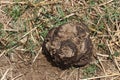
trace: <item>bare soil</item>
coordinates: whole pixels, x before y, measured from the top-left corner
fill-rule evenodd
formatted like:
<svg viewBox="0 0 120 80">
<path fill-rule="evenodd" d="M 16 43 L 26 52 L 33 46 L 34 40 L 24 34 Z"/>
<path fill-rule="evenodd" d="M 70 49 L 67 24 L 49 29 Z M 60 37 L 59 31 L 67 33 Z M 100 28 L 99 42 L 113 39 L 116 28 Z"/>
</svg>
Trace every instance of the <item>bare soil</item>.
<svg viewBox="0 0 120 80">
<path fill-rule="evenodd" d="M 8 73 L 6 75 L 5 79 L 8 80 L 74 80 L 78 79 L 79 75 L 78 77 L 78 70 L 79 72 L 78 68 L 74 69 L 64 70 L 62 70 L 57 67 L 52 66 L 46 59 L 45 56 L 40 53 L 36 60 L 35 61 L 34 63 L 31 59 L 30 59 L 26 61 L 23 61 L 27 59 L 26 58 L 22 58 L 21 60 L 20 56 L 21 54 L 18 55 L 18 54 L 11 55 L 14 57 L 14 60 L 9 58 L 5 56 L 2 56 L 1 59 L 0 67 L 1 73 L 1 77 L 2 77 L 4 73 L 5 73 L 7 69 L 9 69 Z M 24 57 L 26 56 L 23 56 L 23 53 L 22 56 Z"/>
<path fill-rule="evenodd" d="M 11 57 L 6 56 L 2 56 L 1 58 L 0 69 L 1 74 L 0 75 L 2 78 L 4 74 L 5 77 L 4 80 L 86 80 L 83 78 L 89 77 L 87 76 L 85 77 L 86 74 L 85 74 L 83 70 L 87 67 L 89 66 L 89 65 L 82 67 L 76 68 L 72 68 L 64 70 L 61 70 L 60 68 L 52 66 L 47 60 L 45 56 L 41 53 L 40 52 L 36 60 L 34 62 L 33 60 L 35 59 L 30 58 L 29 59 L 30 55 L 22 54 L 11 54 Z M 114 63 L 111 61 L 103 61 L 103 66 L 105 66 L 105 72 L 110 75 L 114 73 L 119 73 L 115 66 L 114 67 Z M 95 76 L 103 76 L 104 72 L 103 69 L 98 69 L 94 75 Z M 103 80 L 106 78 L 100 78 L 96 79 L 92 78 L 94 79 L 87 79 L 90 80 Z M 106 80 L 110 80 L 110 77 L 109 77 L 107 78 L 106 79 Z M 115 80 L 119 80 L 119 78 L 120 77 L 117 77 L 118 79 Z M 6 74 L 7 69 L 8 71 Z"/>
</svg>

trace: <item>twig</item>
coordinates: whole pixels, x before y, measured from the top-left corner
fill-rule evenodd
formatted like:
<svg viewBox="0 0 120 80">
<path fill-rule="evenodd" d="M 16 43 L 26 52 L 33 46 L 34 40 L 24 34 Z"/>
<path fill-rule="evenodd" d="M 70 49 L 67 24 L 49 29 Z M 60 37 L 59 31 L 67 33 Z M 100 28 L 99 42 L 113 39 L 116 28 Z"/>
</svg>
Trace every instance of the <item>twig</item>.
<svg viewBox="0 0 120 80">
<path fill-rule="evenodd" d="M 97 6 L 102 6 L 110 3 L 114 0 L 110 0 L 110 1 L 103 3 Z"/>
<path fill-rule="evenodd" d="M 42 46 L 33 60 L 33 64 L 34 63 L 38 56 L 41 52 L 42 50 Z"/>
<path fill-rule="evenodd" d="M 5 49 L 0 55 L 0 58 L 6 51 Z"/>
<path fill-rule="evenodd" d="M 61 1 L 57 0 L 53 0 L 55 1 L 42 1 L 37 4 L 31 4 L 31 3 L 30 1 L 31 6 L 37 7 L 42 6 L 48 5 L 61 3 Z"/>
<path fill-rule="evenodd" d="M 17 2 L 5 1 L 1 1 L 0 4 L 12 4 L 10 5 L 16 4 L 29 5 L 35 7 L 43 6 L 48 5 L 61 3 L 61 1 L 55 0 L 53 1 L 42 1 L 36 4 L 33 3 L 29 1 L 27 2 Z"/>
<path fill-rule="evenodd" d="M 12 29 L 0 29 L 4 31 L 14 32 L 18 32 L 18 30 Z"/>
<path fill-rule="evenodd" d="M 71 76 L 73 75 L 76 70 L 77 69 L 74 69 L 67 78 L 67 80 L 70 80 Z"/>
<path fill-rule="evenodd" d="M 22 36 L 20 40 L 24 38 L 26 36 L 33 31 L 37 29 L 37 27 L 34 28 L 29 31 L 24 35 Z"/>
<path fill-rule="evenodd" d="M 78 74 L 76 80 L 79 80 L 80 76 L 80 68 L 78 68 Z"/>
<path fill-rule="evenodd" d="M 100 64 L 102 68 L 105 75 L 107 75 L 106 71 L 100 59 L 99 60 L 99 56 L 97 57 Z"/>
<path fill-rule="evenodd" d="M 97 32 L 99 34 L 103 34 L 103 33 L 91 27 L 87 27 L 92 31 Z"/>
<path fill-rule="evenodd" d="M 81 80 L 90 80 L 103 78 L 111 77 L 116 76 L 120 76 L 120 74 L 111 74 L 113 75 L 108 75 L 95 77 L 83 79 L 78 79 Z"/>
<path fill-rule="evenodd" d="M 13 80 L 15 80 L 24 75 L 22 74 L 21 74 L 17 76 L 12 79 Z"/>
<path fill-rule="evenodd" d="M 0 4 L 27 4 L 27 2 L 17 2 L 5 1 L 0 1 Z"/>
<path fill-rule="evenodd" d="M 114 62 L 116 66 L 120 73 L 120 69 L 117 61 L 115 57 L 113 56 L 112 56 L 113 62 Z M 108 45 L 108 41 L 106 41 L 107 44 L 111 55 L 114 55 L 113 54 L 113 50 L 111 50 L 111 48 L 109 44 Z"/>
<path fill-rule="evenodd" d="M 6 70 L 6 71 L 0 80 L 4 80 L 6 76 L 10 69 L 10 68 Z"/>
<path fill-rule="evenodd" d="M 63 79 L 64 76 L 67 72 L 67 70 L 64 71 L 60 74 L 59 79 Z"/>
<path fill-rule="evenodd" d="M 105 54 L 95 53 L 99 56 L 105 57 L 109 57 L 110 56 Z"/>
</svg>

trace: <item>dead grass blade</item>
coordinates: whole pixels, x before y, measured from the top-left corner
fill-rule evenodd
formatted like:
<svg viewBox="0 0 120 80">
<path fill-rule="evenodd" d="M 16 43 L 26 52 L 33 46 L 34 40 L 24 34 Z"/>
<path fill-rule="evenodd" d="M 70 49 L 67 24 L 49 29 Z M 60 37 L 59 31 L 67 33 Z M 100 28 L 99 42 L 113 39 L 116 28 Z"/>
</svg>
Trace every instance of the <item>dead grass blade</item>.
<svg viewBox="0 0 120 80">
<path fill-rule="evenodd" d="M 10 70 L 10 68 L 5 71 L 7 72 L 5 72 L 0 80 L 7 80 L 5 78 L 7 74 Z"/>
<path fill-rule="evenodd" d="M 42 46 L 33 60 L 34 61 L 32 62 L 33 64 L 41 52 L 42 50 Z"/>
<path fill-rule="evenodd" d="M 29 31 L 24 35 L 22 36 L 20 40 L 24 38 L 26 36 L 33 31 L 34 31 L 38 28 L 36 27 L 34 28 Z"/>
<path fill-rule="evenodd" d="M 105 2 L 97 6 L 102 6 L 110 3 L 114 0 L 110 0 L 107 2 Z"/>
<path fill-rule="evenodd" d="M 21 74 L 17 76 L 12 79 L 13 80 L 19 79 L 18 78 L 23 76 L 23 74 Z"/>
<path fill-rule="evenodd" d="M 102 76 L 94 77 L 83 79 L 78 79 L 81 80 L 92 80 L 104 78 L 116 76 L 120 76 L 120 74 L 110 74 L 112 75 L 108 75 Z"/>
<path fill-rule="evenodd" d="M 27 2 L 18 2 L 6 1 L 1 1 L 0 4 L 12 4 L 10 5 L 17 4 L 28 5 L 36 7 L 48 5 L 61 3 L 61 1 L 55 0 L 53 1 L 42 1 L 36 4 L 33 3 L 29 1 Z"/>
<path fill-rule="evenodd" d="M 120 73 L 120 68 L 117 61 L 115 57 L 112 57 L 112 59 L 116 66 Z M 110 55 L 113 55 L 114 54 L 112 49 L 109 43 L 107 42 L 109 41 L 106 42 L 110 51 Z"/>
<path fill-rule="evenodd" d="M 6 51 L 5 49 L 0 55 L 1 58 L 2 56 L 2 54 L 3 56 Z"/>
</svg>

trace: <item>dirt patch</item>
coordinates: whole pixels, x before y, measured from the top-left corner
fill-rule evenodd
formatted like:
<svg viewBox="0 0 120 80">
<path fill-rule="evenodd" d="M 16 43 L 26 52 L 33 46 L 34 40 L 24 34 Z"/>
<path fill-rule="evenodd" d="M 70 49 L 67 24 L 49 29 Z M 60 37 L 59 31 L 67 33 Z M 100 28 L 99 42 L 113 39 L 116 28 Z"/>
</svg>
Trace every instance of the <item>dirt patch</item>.
<svg viewBox="0 0 120 80">
<path fill-rule="evenodd" d="M 84 71 L 85 69 L 86 68 L 90 66 L 88 65 L 84 67 L 74 68 L 67 69 L 65 70 L 61 70 L 60 68 L 52 66 L 51 63 L 48 62 L 45 56 L 41 53 L 39 55 L 33 63 L 33 60 L 35 60 L 31 58 L 27 60 L 26 59 L 26 55 L 20 54 L 13 54 L 13 55 L 11 54 L 13 58 L 3 55 L 1 58 L 0 68 L 0 72 L 1 72 L 0 76 L 3 77 L 3 76 L 8 69 L 9 69 L 9 70 L 5 76 L 4 80 L 5 79 L 10 80 L 80 80 L 78 79 L 82 80 L 84 78 L 88 77 Z M 113 70 L 116 74 L 117 72 L 119 73 L 116 69 L 114 65 L 115 64 L 111 65 L 111 61 L 104 61 L 102 62 L 103 64 L 106 68 L 105 67 L 105 72 L 109 73 L 109 75 L 113 73 Z M 95 72 L 97 73 L 93 76 L 103 76 L 104 72 L 103 70 L 99 69 Z M 27 55 L 27 57 L 30 57 L 30 55 Z M 111 78 L 109 77 L 110 78 L 106 78 L 108 80 Z M 104 78 L 102 79 L 99 80 L 104 80 Z M 22 57 L 19 56 L 23 55 L 22 56 Z M 108 64 L 105 63 L 107 62 Z M 95 80 L 97 80 L 96 78 Z M 112 66 L 109 66 L 110 65 Z"/>
<path fill-rule="evenodd" d="M 7 72 L 7 77 L 5 78 L 10 80 L 13 79 L 18 76 L 19 77 L 15 80 L 48 80 L 45 78 L 49 77 L 50 80 L 52 80 L 56 77 L 59 77 L 55 75 L 57 75 L 62 71 L 57 68 L 51 66 L 44 56 L 41 57 L 41 56 L 38 57 L 34 63 L 33 63 L 30 61 L 25 61 L 21 60 L 18 56 L 17 58 L 17 55 L 14 55 L 14 56 L 16 59 L 16 61 L 9 61 L 9 58 L 5 56 L 2 56 L 1 59 L 2 60 L 0 64 L 0 68 L 3 73 L 8 69 L 10 69 L 8 73 Z M 1 75 L 2 77 L 2 74 Z"/>
<path fill-rule="evenodd" d="M 40 52 L 40 54 L 37 58 L 33 64 L 31 59 L 31 62 L 30 60 L 26 61 L 22 60 L 25 58 L 21 59 L 20 60 L 20 55 L 21 55 L 20 53 L 18 58 L 18 53 L 16 56 L 16 54 L 12 57 L 14 57 L 14 61 L 10 61 L 12 60 L 8 57 L 4 56 L 1 57 L 2 62 L 1 60 L 0 67 L 1 72 L 0 76 L 2 77 L 3 75 L 6 71 L 6 70 L 10 69 L 9 70 L 5 76 L 4 80 L 5 79 L 10 80 L 67 80 L 65 79 L 69 80 L 73 80 L 77 79 L 80 75 L 78 75 L 78 70 L 79 72 L 78 68 L 74 69 L 62 70 L 60 68 L 52 66 L 47 60 L 44 55 L 43 56 Z M 23 57 L 23 54 L 22 55 Z"/>
</svg>

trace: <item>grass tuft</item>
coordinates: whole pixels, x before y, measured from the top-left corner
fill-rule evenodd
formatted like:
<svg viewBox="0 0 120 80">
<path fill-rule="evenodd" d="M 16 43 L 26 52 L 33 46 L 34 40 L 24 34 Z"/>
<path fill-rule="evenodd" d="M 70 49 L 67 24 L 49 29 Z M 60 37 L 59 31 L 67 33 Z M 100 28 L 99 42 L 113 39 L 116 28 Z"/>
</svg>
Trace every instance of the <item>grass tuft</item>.
<svg viewBox="0 0 120 80">
<path fill-rule="evenodd" d="M 85 73 L 85 76 L 89 76 L 87 77 L 92 76 L 96 73 L 96 72 L 98 68 L 97 67 L 95 64 L 92 64 L 90 65 L 82 71 Z"/>
</svg>

